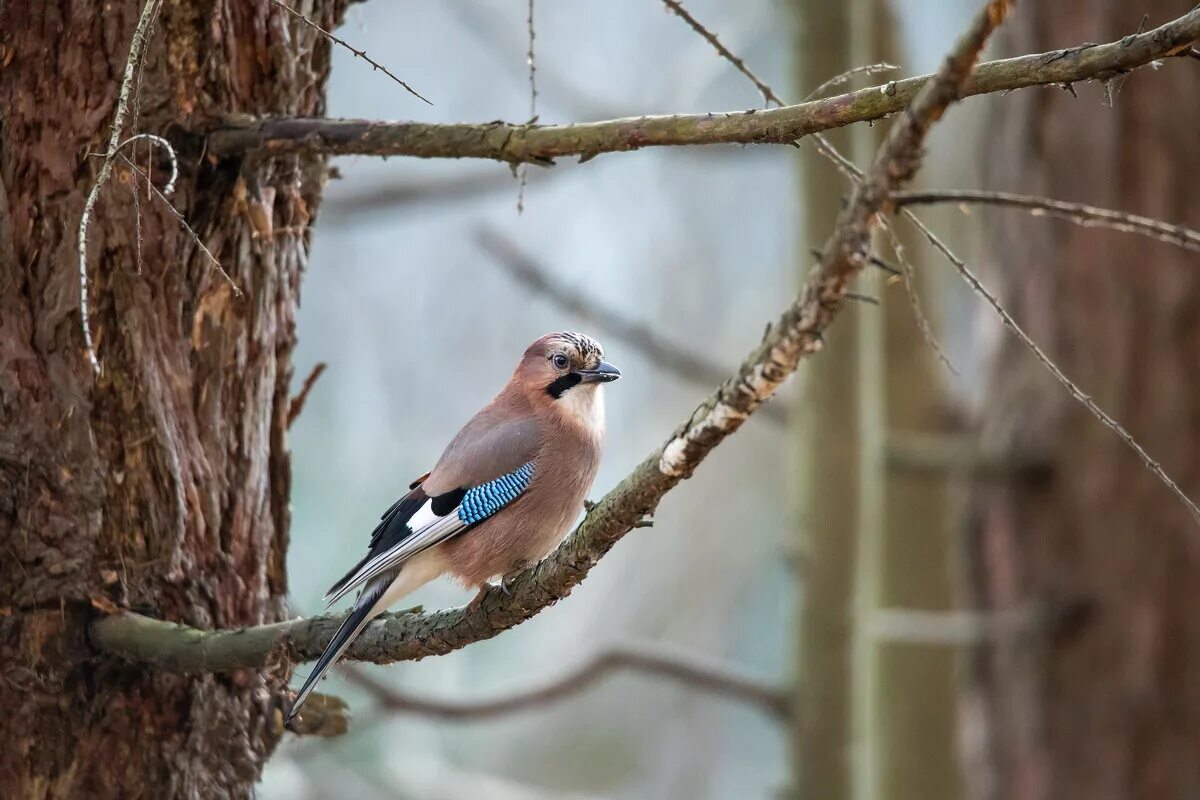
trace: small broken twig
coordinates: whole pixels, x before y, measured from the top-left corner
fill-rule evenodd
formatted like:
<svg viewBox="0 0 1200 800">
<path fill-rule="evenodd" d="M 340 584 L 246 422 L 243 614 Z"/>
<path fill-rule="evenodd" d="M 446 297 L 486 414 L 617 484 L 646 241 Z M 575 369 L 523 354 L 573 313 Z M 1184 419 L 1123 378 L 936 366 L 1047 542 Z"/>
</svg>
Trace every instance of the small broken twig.
<svg viewBox="0 0 1200 800">
<path fill-rule="evenodd" d="M 308 397 L 314 386 L 328 366 L 325 362 L 317 362 L 304 381 L 298 394 L 291 399 L 286 420 L 286 426 L 289 430 L 302 411 Z"/>
<path fill-rule="evenodd" d="M 146 180 L 149 188 L 162 202 L 164 206 L 191 238 L 193 242 L 204 254 L 231 288 L 236 297 L 242 297 L 244 293 L 220 262 L 205 244 L 183 215 L 170 202 L 163 192 L 153 185 L 149 175 L 144 172 L 129 158 L 121 154 L 121 157 L 132 170 Z"/>
<path fill-rule="evenodd" d="M 857 75 L 871 75 L 901 69 L 897 66 L 886 62 L 857 66 L 836 75 L 820 84 L 805 97 L 803 102 L 807 102 L 817 98 L 829 89 L 844 84 Z"/>
<path fill-rule="evenodd" d="M 400 85 L 411 94 L 429 105 L 433 105 L 430 101 L 393 73 L 388 68 L 369 57 L 364 50 L 359 50 L 322 27 L 310 19 L 279 0 L 271 0 L 272 4 L 284 10 L 331 41 L 339 45 L 371 65 L 374 69 L 382 72 L 396 83 Z"/>
</svg>

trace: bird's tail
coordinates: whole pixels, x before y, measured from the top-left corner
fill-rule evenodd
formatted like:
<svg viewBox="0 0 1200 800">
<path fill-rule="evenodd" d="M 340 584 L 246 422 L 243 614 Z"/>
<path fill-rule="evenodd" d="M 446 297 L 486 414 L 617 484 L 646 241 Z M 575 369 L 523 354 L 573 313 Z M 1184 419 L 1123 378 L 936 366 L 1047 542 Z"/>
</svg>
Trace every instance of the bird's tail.
<svg viewBox="0 0 1200 800">
<path fill-rule="evenodd" d="M 336 662 L 372 618 L 380 611 L 379 606 L 387 589 L 395 577 L 395 572 L 377 578 L 365 587 L 346 618 L 339 627 L 299 691 L 285 719 L 285 724 L 290 723 L 316 685 L 324 675 Z"/>
</svg>

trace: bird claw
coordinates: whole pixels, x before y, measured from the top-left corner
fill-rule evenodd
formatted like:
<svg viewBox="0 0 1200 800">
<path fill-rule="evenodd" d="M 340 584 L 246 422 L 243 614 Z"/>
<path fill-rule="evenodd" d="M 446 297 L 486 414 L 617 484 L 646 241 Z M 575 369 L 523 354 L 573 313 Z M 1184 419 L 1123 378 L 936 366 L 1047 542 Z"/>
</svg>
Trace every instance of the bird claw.
<svg viewBox="0 0 1200 800">
<path fill-rule="evenodd" d="M 472 611 L 481 606 L 483 601 L 486 597 L 490 589 L 490 585 L 485 582 L 479 585 L 478 590 L 474 597 L 469 601 L 466 607 L 468 611 Z"/>
</svg>

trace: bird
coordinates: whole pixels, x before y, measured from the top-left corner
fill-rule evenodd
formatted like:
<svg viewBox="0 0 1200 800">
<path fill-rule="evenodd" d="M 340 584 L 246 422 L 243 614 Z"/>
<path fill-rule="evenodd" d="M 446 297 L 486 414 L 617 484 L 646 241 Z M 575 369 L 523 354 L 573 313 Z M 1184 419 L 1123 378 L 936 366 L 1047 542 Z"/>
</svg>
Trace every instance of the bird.
<svg viewBox="0 0 1200 800">
<path fill-rule="evenodd" d="M 431 580 L 446 574 L 480 590 L 471 603 L 480 601 L 496 576 L 507 592 L 506 578 L 550 553 L 581 511 L 599 466 L 605 431 L 603 385 L 620 378 L 620 370 L 604 360 L 604 351 L 596 339 L 570 330 L 542 335 L 525 350 L 506 386 L 451 439 L 432 470 L 409 484 L 409 490 L 384 513 L 372 534 L 367 554 L 325 593 L 330 606 L 358 588 L 357 599 L 299 690 L 285 721 L 291 723 L 315 686 L 374 617 Z"/>
</svg>

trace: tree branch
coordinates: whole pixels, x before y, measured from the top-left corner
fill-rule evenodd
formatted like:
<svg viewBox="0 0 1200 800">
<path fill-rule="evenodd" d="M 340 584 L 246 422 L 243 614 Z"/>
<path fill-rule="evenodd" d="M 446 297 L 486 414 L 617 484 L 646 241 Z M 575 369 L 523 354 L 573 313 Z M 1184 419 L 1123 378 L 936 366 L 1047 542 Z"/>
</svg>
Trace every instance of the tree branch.
<svg viewBox="0 0 1200 800">
<path fill-rule="evenodd" d="M 385 663 L 443 654 L 491 637 L 517 625 L 568 595 L 618 540 L 652 514 L 663 497 L 681 481 L 690 476 L 706 456 L 776 392 L 804 358 L 820 351 L 824 332 L 842 307 L 849 282 L 869 264 L 869 231 L 878 214 L 887 209 L 890 193 L 910 178 L 918 166 L 927 132 L 960 93 L 986 40 L 1007 13 L 1012 0 L 989 0 L 934 79 L 928 82 L 893 127 L 862 182 L 854 190 L 823 250 L 822 262 L 813 271 L 801 291 L 735 373 L 695 410 L 681 427 L 589 512 L 582 524 L 549 557 L 511 581 L 507 594 L 496 587 L 471 606 L 428 614 L 385 614 L 367 627 L 348 651 L 348 658 Z M 215 671 L 258 666 L 279 655 L 299 662 L 318 658 L 342 618 L 336 614 L 230 631 L 203 631 L 127 613 L 100 618 L 90 625 L 91 640 L 98 649 L 168 669 L 183 671 Z"/>
<path fill-rule="evenodd" d="M 598 653 L 565 674 L 540 685 L 490 700 L 436 700 L 403 692 L 384 683 L 361 669 L 347 669 L 345 675 L 350 682 L 369 691 L 380 708 L 393 712 L 410 713 L 450 721 L 471 721 L 496 717 L 547 705 L 584 691 L 612 673 L 623 670 L 672 680 L 688 688 L 722 696 L 754 706 L 776 720 L 786 718 L 788 697 L 773 684 L 739 674 L 726 665 L 688 653 L 657 647 L 618 646 Z"/>
<path fill-rule="evenodd" d="M 1027 210 L 1034 215 L 1049 216 L 1067 220 L 1085 227 L 1100 227 L 1149 237 L 1187 250 L 1200 252 L 1200 232 L 1180 225 L 1175 225 L 1153 218 L 1077 203 L 1073 203 L 1035 196 L 993 191 L 955 190 L 930 191 L 897 193 L 893 198 L 896 206 L 948 203 L 993 205 Z"/>
<path fill-rule="evenodd" d="M 276 118 L 234 122 L 209 134 L 206 152 L 225 156 L 260 149 L 273 153 L 311 151 L 342 155 L 410 156 L 430 158 L 488 158 L 507 162 L 551 164 L 555 158 L 576 155 L 585 161 L 601 153 L 633 150 L 654 146 L 736 143 L 789 143 L 813 133 L 885 117 L 908 107 L 931 77 L 919 76 L 820 100 L 774 109 L 688 115 L 651 116 L 558 126 L 517 125 L 501 122 L 482 124 L 436 124 L 312 118 Z M 1200 35 L 1200 8 L 1196 8 L 1159 28 L 1101 45 L 1087 44 L 1072 48 L 989 62 L 979 66 L 960 90 L 960 97 L 1003 92 L 1032 86 L 1064 84 L 1088 80 L 1106 80 L 1187 49 Z"/>
</svg>

